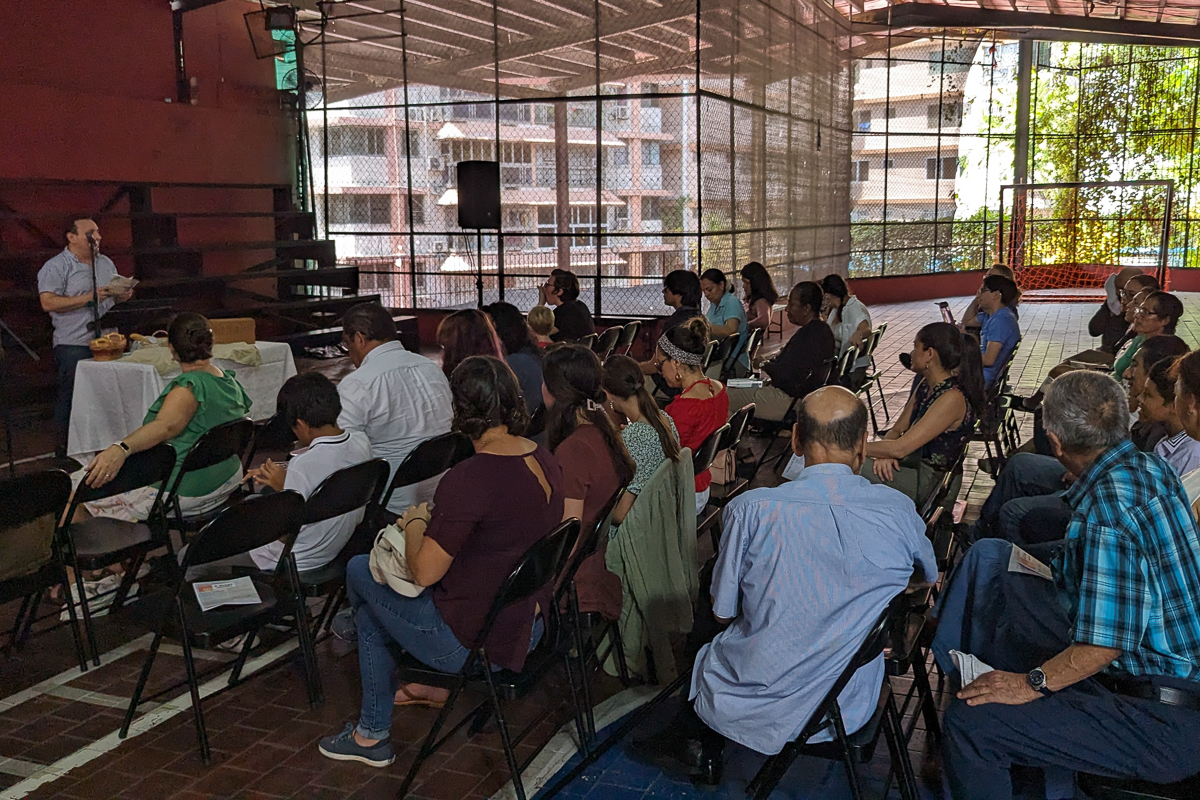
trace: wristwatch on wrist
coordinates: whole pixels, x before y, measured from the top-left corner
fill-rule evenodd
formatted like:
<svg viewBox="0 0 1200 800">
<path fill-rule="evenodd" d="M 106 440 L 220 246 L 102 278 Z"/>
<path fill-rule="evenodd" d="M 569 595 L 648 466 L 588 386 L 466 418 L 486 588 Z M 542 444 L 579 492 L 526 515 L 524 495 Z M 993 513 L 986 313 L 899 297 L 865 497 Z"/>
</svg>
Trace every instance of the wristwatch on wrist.
<svg viewBox="0 0 1200 800">
<path fill-rule="evenodd" d="M 1052 696 L 1052 691 L 1047 688 L 1047 679 L 1043 671 L 1040 667 L 1036 667 L 1027 674 L 1027 682 L 1030 687 L 1044 696 Z"/>
<path fill-rule="evenodd" d="M 131 449 L 129 445 L 122 440 L 114 443 L 114 445 L 118 447 L 127 455 L 131 454 Z"/>
</svg>

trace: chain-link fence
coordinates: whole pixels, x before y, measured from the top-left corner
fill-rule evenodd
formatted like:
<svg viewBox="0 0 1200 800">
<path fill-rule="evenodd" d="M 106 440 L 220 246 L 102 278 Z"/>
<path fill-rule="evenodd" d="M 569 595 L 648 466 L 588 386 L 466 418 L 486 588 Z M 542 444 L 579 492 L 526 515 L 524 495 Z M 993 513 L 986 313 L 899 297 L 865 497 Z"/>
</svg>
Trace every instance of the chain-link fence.
<svg viewBox="0 0 1200 800">
<path fill-rule="evenodd" d="M 750 260 L 766 264 L 780 288 L 833 271 L 846 272 L 849 255 L 849 69 L 839 48 L 845 21 L 818 0 L 737 0 L 710 7 L 705 3 L 595 5 L 506 0 L 461 9 L 369 0 L 352 4 L 323 4 L 324 18 L 304 24 L 304 64 L 322 84 L 320 103 L 309 111 L 310 157 L 319 230 L 337 242 L 339 261 L 360 267 L 360 291 L 381 293 L 387 303 L 404 307 L 463 307 L 502 298 L 527 309 L 552 268 L 567 268 L 579 275 L 583 299 L 597 314 L 663 314 L 661 280 L 670 270 L 718 268 L 732 274 Z M 480 159 L 500 162 L 502 211 L 500 229 L 478 232 L 458 227 L 457 162 Z"/>
<path fill-rule="evenodd" d="M 984 268 L 1008 254 L 999 247 L 1001 187 L 1012 183 L 1017 122 L 1018 43 L 990 33 L 974 37 L 883 38 L 852 64 L 853 95 L 851 165 L 851 276 L 870 277 Z M 1027 182 L 1173 180 L 1176 192 L 1168 252 L 1170 266 L 1200 266 L 1200 256 L 1187 257 L 1193 231 L 1192 190 L 1195 185 L 1200 51 L 1193 49 L 1051 42 L 1034 42 Z M 1057 242 L 1104 241 L 1107 251 L 1124 253 L 1117 262 L 1136 266 L 1147 259 L 1153 234 L 1141 234 L 1155 215 L 1124 195 L 1085 193 L 1070 196 L 1072 204 L 1095 196 L 1095 204 L 1048 216 L 1081 221 L 1056 228 Z"/>
</svg>

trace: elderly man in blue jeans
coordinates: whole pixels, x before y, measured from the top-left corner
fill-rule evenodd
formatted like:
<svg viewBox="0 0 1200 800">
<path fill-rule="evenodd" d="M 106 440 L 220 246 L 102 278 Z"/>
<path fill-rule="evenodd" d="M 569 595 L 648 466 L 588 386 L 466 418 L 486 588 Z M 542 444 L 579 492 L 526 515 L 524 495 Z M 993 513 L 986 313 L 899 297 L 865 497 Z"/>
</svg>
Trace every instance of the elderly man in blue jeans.
<svg viewBox="0 0 1200 800">
<path fill-rule="evenodd" d="M 693 669 L 690 699 L 665 734 L 635 743 L 634 755 L 669 768 L 681 767 L 702 783 L 720 783 L 725 738 L 765 754 L 775 754 L 796 737 L 849 662 L 880 613 L 914 576 L 935 581 L 937 574 L 935 555 L 911 500 L 892 488 L 873 484 L 857 474 L 865 456 L 867 409 L 855 395 L 842 387 L 827 387 L 808 394 L 799 405 L 792 447 L 807 463 L 798 478 L 779 487 L 754 489 L 731 501 L 724 511 L 724 533 L 712 580 L 713 614 L 730 625 L 700 650 Z M 854 733 L 875 711 L 884 674 L 883 656 L 856 672 L 839 697 L 846 730 Z M 829 740 L 827 731 L 811 741 Z"/>
<path fill-rule="evenodd" d="M 943 745 L 946 774 L 954 800 L 1008 800 L 1013 795 L 1009 769 L 1015 764 L 1046 769 L 1048 798 L 1072 797 L 1074 788 L 1057 779 L 1071 771 L 1170 783 L 1200 771 L 1200 534 L 1175 471 L 1160 457 L 1139 451 L 1128 439 L 1129 415 L 1125 394 L 1111 376 L 1080 370 L 1059 378 L 1047 391 L 1043 405 L 1045 427 L 1056 456 L 1078 478 L 1062 497 L 1072 511 L 1062 552 L 1054 560 L 1049 578 L 1016 567 L 1012 543 L 986 538 L 974 544 L 935 609 L 940 620 L 933 651 L 946 674 L 959 675 L 951 650 L 972 655 L 992 669 L 964 686 L 945 712 Z"/>
</svg>

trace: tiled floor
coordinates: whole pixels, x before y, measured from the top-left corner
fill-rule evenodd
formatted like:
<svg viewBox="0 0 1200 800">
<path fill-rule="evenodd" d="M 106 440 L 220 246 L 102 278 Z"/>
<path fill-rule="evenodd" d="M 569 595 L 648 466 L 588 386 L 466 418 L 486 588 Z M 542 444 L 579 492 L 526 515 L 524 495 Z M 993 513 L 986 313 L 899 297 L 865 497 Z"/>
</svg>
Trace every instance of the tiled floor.
<svg viewBox="0 0 1200 800">
<path fill-rule="evenodd" d="M 181 688 L 161 699 L 165 705 L 142 711 L 130 739 L 119 741 L 115 734 L 146 650 L 148 619 L 156 601 L 153 585 L 133 608 L 98 622 L 104 665 L 80 675 L 75 668 L 70 636 L 64 628 L 36 638 L 22 652 L 0 654 L 0 798 L 98 797 L 161 798 L 246 797 L 393 797 L 434 714 L 428 710 L 397 709 L 392 732 L 399 756 L 392 767 L 382 770 L 326 760 L 317 753 L 316 741 L 357 716 L 360 693 L 356 655 L 336 656 L 327 642 L 319 646 L 319 664 L 328 700 L 319 708 L 309 709 L 291 642 L 269 651 L 260 658 L 259 671 L 238 687 L 211 695 L 203 703 L 214 753 L 212 766 L 204 767 L 198 757 L 190 710 Z M 488 797 L 502 788 L 508 776 L 497 733 L 492 728 L 469 741 L 462 732 L 428 762 L 411 796 L 431 798 Z M 1034 389 L 1047 369 L 1065 356 L 1091 345 L 1084 327 L 1093 307 L 1079 304 L 1024 304 L 1020 310 L 1025 339 L 1011 375 L 1022 393 Z M 895 357 L 908 349 L 918 327 L 938 318 L 932 301 L 873 307 L 875 322 L 888 322 L 888 332 L 877 360 L 891 414 L 899 412 L 912 378 Z M 634 764 L 618 749 L 565 793 L 571 796 L 613 797 L 690 797 L 691 787 Z M 514 717 L 541 721 L 520 754 L 528 755 L 545 743 L 568 716 L 562 683 L 553 683 L 542 693 L 514 705 Z M 837 798 L 849 795 L 840 764 L 796 764 L 779 796 Z M 745 751 L 731 753 L 726 796 L 736 796 L 761 758 Z M 162 688 L 183 677 L 178 649 L 161 651 L 152 682 Z M 1197 342 L 1200 295 L 1184 297 L 1192 316 L 1182 327 L 1186 339 Z M 985 477 L 969 481 L 963 494 L 975 505 L 985 497 L 991 482 Z M 865 772 L 879 789 L 888 766 L 883 748 Z M 597 703 L 614 694 L 620 685 L 602 678 L 596 688 Z M 0 631 L 10 625 L 16 604 L 0 605 Z M 912 742 L 913 760 L 919 765 L 924 739 L 920 729 Z M 227 656 L 211 654 L 204 663 L 217 668 Z M 650 730 L 671 715 L 668 708 L 648 723 Z M 952 303 L 958 313 L 967 301 L 961 297 Z"/>
</svg>

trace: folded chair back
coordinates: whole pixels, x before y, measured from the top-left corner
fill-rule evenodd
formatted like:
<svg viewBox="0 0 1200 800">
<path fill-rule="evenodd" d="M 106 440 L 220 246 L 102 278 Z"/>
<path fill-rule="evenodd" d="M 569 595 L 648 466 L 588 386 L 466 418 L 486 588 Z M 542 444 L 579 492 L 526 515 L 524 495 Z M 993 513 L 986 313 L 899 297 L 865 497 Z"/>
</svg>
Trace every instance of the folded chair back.
<svg viewBox="0 0 1200 800">
<path fill-rule="evenodd" d="M 170 477 L 176 461 L 176 452 L 172 446 L 164 442 L 149 449 L 129 455 L 116 476 L 110 481 L 102 486 L 93 488 L 87 485 L 86 478 L 76 488 L 71 508 L 72 512 L 79 504 L 103 499 L 137 489 L 158 484 L 164 485 Z M 165 496 L 161 485 L 159 495 L 155 503 L 156 511 Z"/>
<path fill-rule="evenodd" d="M 602 361 L 606 360 L 613 352 L 623 332 L 623 326 L 614 326 L 606 329 L 597 339 L 593 347 L 594 351 Z"/>
<path fill-rule="evenodd" d="M 628 355 L 640 331 L 641 325 L 639 321 L 634 320 L 628 323 L 623 327 L 621 335 L 613 351 L 623 355 Z"/>
<path fill-rule="evenodd" d="M 339 470 L 328 476 L 306 500 L 301 524 L 306 525 L 331 519 L 358 510 L 378 501 L 387 483 L 389 465 L 384 459 L 374 459 Z"/>
<path fill-rule="evenodd" d="M 246 451 L 243 468 L 249 469 L 254 458 L 259 451 L 264 449 L 273 450 L 290 450 L 295 442 L 295 434 L 285 421 L 281 414 L 277 413 L 265 421 L 254 425 L 254 433 L 250 447 Z"/>
<path fill-rule="evenodd" d="M 755 403 L 750 403 L 740 409 L 731 416 L 728 423 L 728 428 L 718 449 L 726 449 L 734 446 L 739 443 L 743 436 L 747 425 L 755 410 Z"/>
<path fill-rule="evenodd" d="M 693 465 L 694 474 L 698 474 L 709 468 L 714 460 L 723 440 L 731 429 L 730 423 L 726 423 L 709 435 L 699 447 Z"/>
<path fill-rule="evenodd" d="M 528 599 L 552 582 L 563 570 L 580 532 L 580 520 L 571 517 L 559 525 L 528 549 L 495 596 L 489 612 L 471 649 L 478 650 L 483 646 L 497 617 L 504 608 Z"/>
<path fill-rule="evenodd" d="M 474 449 L 469 438 L 461 433 L 451 432 L 428 439 L 415 447 L 397 468 L 390 485 L 382 501 L 382 505 L 386 506 L 397 489 L 419 483 L 441 474 L 461 461 L 474 454 Z"/>
<path fill-rule="evenodd" d="M 184 553 L 183 570 L 245 553 L 281 539 L 293 540 L 300 527 L 305 503 L 303 496 L 292 490 L 252 497 L 226 509 L 201 529 Z M 281 557 L 281 561 L 289 554 L 285 551 Z"/>
<path fill-rule="evenodd" d="M 171 488 L 171 495 L 175 494 L 183 477 L 188 473 L 220 464 L 232 457 L 238 458 L 239 462 L 247 451 L 254 436 L 255 430 L 253 422 L 246 417 L 215 426 L 203 434 L 184 458 L 182 466 Z"/>
</svg>

